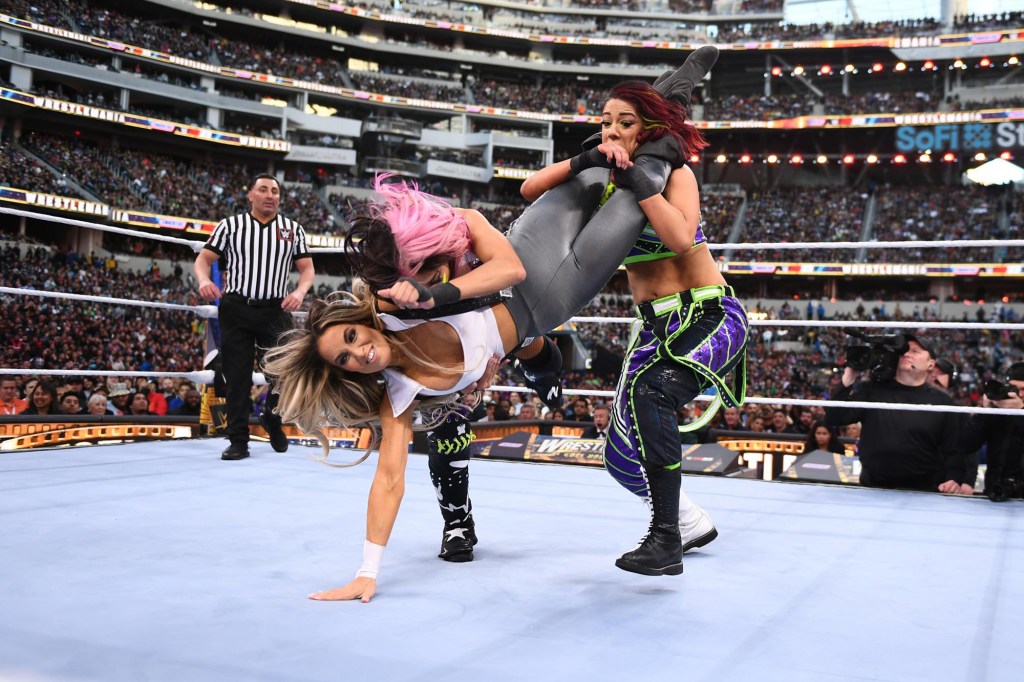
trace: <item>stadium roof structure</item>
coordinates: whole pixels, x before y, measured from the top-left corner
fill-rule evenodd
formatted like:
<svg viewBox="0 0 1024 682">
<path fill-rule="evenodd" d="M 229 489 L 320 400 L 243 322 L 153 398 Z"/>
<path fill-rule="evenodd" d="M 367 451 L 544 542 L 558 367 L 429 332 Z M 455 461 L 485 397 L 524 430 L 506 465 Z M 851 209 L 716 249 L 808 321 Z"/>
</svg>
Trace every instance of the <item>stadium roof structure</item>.
<svg viewBox="0 0 1024 682">
<path fill-rule="evenodd" d="M 1024 169 L 1011 162 L 1001 158 L 996 158 L 980 166 L 966 171 L 964 175 L 972 182 L 982 185 L 1002 185 L 1011 183 L 1024 184 Z"/>
</svg>

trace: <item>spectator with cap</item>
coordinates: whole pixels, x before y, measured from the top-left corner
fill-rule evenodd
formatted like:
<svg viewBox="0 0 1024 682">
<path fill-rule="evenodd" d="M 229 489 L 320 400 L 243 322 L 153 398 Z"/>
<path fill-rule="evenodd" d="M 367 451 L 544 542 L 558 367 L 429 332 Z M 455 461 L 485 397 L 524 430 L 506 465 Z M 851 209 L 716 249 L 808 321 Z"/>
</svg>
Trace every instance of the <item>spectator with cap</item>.
<svg viewBox="0 0 1024 682">
<path fill-rule="evenodd" d="M 66 390 L 61 393 L 61 401 L 69 393 L 73 393 L 78 397 L 79 403 L 79 407 L 84 404 L 87 397 L 84 390 L 84 384 L 83 377 L 79 376 L 71 376 L 66 379 Z"/>
<path fill-rule="evenodd" d="M 479 422 L 497 421 L 496 417 L 496 413 L 498 406 L 498 404 L 492 400 L 486 403 L 484 416 L 476 420 Z"/>
<path fill-rule="evenodd" d="M 940 358 L 935 361 L 935 365 L 929 374 L 928 379 L 929 383 L 949 393 L 959 377 L 959 368 L 951 361 L 945 358 Z"/>
<path fill-rule="evenodd" d="M 958 444 L 958 422 L 942 411 L 827 407 L 825 422 L 829 427 L 861 422 L 862 428 L 858 449 L 862 469 L 860 483 L 865 486 L 963 494 L 967 468 L 966 458 Z M 954 405 L 952 397 L 927 381 L 936 363 L 931 348 L 915 335 L 905 335 L 905 350 L 899 358 L 894 378 L 883 381 L 862 378 L 863 373 L 846 366 L 842 375 L 842 386 L 834 396 L 834 400 L 925 405 Z"/>
<path fill-rule="evenodd" d="M 109 408 L 113 411 L 115 415 L 123 415 L 129 413 L 129 398 L 132 393 L 129 389 L 127 384 L 121 383 L 111 383 L 108 397 L 110 400 Z"/>
<path fill-rule="evenodd" d="M 767 427 L 768 432 L 778 434 L 794 434 L 799 432 L 789 420 L 789 417 L 784 409 L 778 408 L 772 411 L 770 423 Z"/>
</svg>

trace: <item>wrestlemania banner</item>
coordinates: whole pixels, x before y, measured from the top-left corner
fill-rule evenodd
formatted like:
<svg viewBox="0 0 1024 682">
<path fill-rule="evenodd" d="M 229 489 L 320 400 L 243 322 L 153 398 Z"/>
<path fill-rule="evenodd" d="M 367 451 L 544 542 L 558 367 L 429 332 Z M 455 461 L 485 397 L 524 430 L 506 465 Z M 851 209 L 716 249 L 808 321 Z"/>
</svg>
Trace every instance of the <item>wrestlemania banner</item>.
<svg viewBox="0 0 1024 682">
<path fill-rule="evenodd" d="M 475 439 L 471 447 L 472 457 L 479 457 L 506 460 L 580 464 L 603 467 L 603 451 L 606 441 L 599 439 L 582 439 L 572 436 L 545 436 L 522 431 L 518 431 L 495 439 Z"/>
<path fill-rule="evenodd" d="M 168 121 L 144 115 L 111 110 L 96 106 L 80 104 L 49 97 L 27 93 L 7 87 L 0 87 L 0 100 L 19 104 L 25 106 L 137 128 L 228 145 L 281 152 L 289 152 L 291 145 L 287 141 L 221 131 L 193 125 Z"/>
</svg>

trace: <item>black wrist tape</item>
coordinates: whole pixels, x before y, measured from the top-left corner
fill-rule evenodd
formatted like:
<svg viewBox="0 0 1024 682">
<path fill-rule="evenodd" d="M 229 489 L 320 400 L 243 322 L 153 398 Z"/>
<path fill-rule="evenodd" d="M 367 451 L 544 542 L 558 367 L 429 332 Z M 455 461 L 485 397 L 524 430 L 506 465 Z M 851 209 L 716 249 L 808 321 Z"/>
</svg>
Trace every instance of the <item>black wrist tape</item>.
<svg viewBox="0 0 1024 682">
<path fill-rule="evenodd" d="M 449 282 L 446 282 L 429 287 L 429 296 L 432 297 L 436 306 L 448 305 L 459 301 L 461 297 L 461 292 L 459 288 Z"/>
</svg>

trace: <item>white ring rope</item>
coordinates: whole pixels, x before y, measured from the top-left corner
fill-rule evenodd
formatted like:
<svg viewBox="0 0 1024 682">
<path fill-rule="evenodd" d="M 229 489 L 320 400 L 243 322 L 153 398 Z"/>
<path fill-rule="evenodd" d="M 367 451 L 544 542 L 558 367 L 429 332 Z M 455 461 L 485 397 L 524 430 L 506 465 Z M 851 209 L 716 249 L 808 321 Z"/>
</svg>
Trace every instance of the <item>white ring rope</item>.
<svg viewBox="0 0 1024 682">
<path fill-rule="evenodd" d="M 211 305 L 192 306 L 188 305 L 142 301 L 130 299 L 123 299 L 111 297 L 93 296 L 59 292 L 54 292 L 31 289 L 0 287 L 0 294 L 13 294 L 86 301 L 111 304 L 118 304 L 193 312 L 204 318 L 214 318 L 218 316 L 218 307 Z"/>
<path fill-rule="evenodd" d="M 749 320 L 748 325 L 772 327 L 782 326 L 797 327 L 829 327 L 852 328 L 932 329 L 983 330 L 1024 330 L 1024 323 L 974 323 L 938 322 L 884 321 L 839 321 L 817 320 Z M 627 324 L 636 321 L 637 317 L 581 317 L 571 317 L 570 322 L 607 324 L 618 323 Z"/>
<path fill-rule="evenodd" d="M 198 253 L 206 241 L 190 240 L 111 226 L 46 214 L 36 213 L 19 209 L 0 206 L 0 214 L 5 213 L 29 218 L 47 220 L 60 223 L 126 235 L 188 246 Z"/>
<path fill-rule="evenodd" d="M 48 370 L 24 368 L 0 368 L 0 375 L 58 376 L 128 377 L 182 377 L 198 384 L 214 384 L 215 374 L 214 370 L 204 370 L 189 372 L 168 372 L 134 371 L 55 369 Z M 252 372 L 252 383 L 256 385 L 266 385 L 267 381 L 264 375 L 258 372 Z"/>
<path fill-rule="evenodd" d="M 970 414 L 979 413 L 1024 416 L 1024 409 L 983 408 L 979 407 L 872 402 L 772 398 L 747 397 L 745 403 L 776 405 L 798 405 L 811 406 L 820 405 L 853 408 L 880 409 L 890 409 L 910 411 L 948 412 Z M 204 370 L 193 372 L 165 372 L 78 370 L 71 369 L 51 370 L 11 369 L 0 367 L 0 375 L 15 375 L 24 374 L 42 376 L 153 377 L 181 377 L 186 378 L 198 384 L 212 384 L 214 379 L 214 370 Z M 575 389 L 564 389 L 563 394 L 599 397 L 614 397 L 616 392 L 607 390 Z M 485 391 L 531 393 L 533 389 L 520 386 L 491 386 Z M 263 374 L 254 371 L 252 378 L 254 385 L 263 385 L 267 383 Z M 693 399 L 699 401 L 712 401 L 716 396 L 706 395 L 698 395 Z"/>
<path fill-rule="evenodd" d="M 34 213 L 29 211 L 2 206 L 0 206 L 0 214 L 10 214 L 30 218 L 55 222 L 107 232 L 122 234 L 130 236 L 188 246 L 195 252 L 199 253 L 207 242 L 206 240 L 193 240 L 166 236 L 153 233 L 117 227 L 42 213 Z M 344 248 L 312 247 L 308 250 L 312 253 L 345 253 Z"/>
<path fill-rule="evenodd" d="M 49 370 L 38 370 L 25 368 L 19 369 L 0 368 L 0 375 L 14 375 L 23 374 L 33 376 L 84 376 L 107 377 L 134 377 L 138 376 L 155 377 L 182 377 L 198 384 L 209 384 L 214 382 L 214 370 L 206 370 L 191 372 L 162 372 L 128 371 L 81 370 L 71 369 Z"/>
<path fill-rule="evenodd" d="M 850 408 L 887 409 L 910 411 L 946 412 L 969 414 L 981 413 L 988 414 L 1002 414 L 1018 416 L 1024 416 L 1024 409 L 991 408 L 949 405 L 927 405 L 900 403 L 849 401 L 775 398 L 747 397 L 743 403 L 775 405 L 794 405 L 815 406 L 819 405 Z M 601 397 L 615 397 L 616 391 L 584 389 L 564 389 L 562 394 Z M 484 390 L 490 392 L 505 392 L 534 393 L 533 389 L 519 386 L 492 386 Z M 716 395 L 697 395 L 693 400 L 700 401 L 713 401 Z"/>
<path fill-rule="evenodd" d="M 749 320 L 749 326 L 788 327 L 811 327 L 932 329 L 1024 330 L 1024 323 L 972 323 L 889 321 L 830 321 L 808 320 Z M 0 287 L 0 293 L 58 298 L 96 302 L 180 310 L 194 313 L 204 318 L 213 318 L 218 316 L 217 306 L 211 305 L 194 306 L 96 296 L 5 287 Z M 633 317 L 601 317 L 579 316 L 571 318 L 569 322 L 607 324 L 630 324 L 638 318 Z M 309 313 L 305 311 L 296 311 L 292 314 L 297 317 L 303 317 Z"/>
<path fill-rule="evenodd" d="M 980 240 L 937 240 L 865 241 L 861 242 L 851 241 L 825 242 L 760 242 L 714 243 L 709 246 L 710 250 L 735 250 L 748 249 L 752 250 L 795 249 L 846 249 L 873 248 L 890 249 L 913 248 L 981 247 L 1001 247 L 1024 246 L 1024 239 L 984 239 Z"/>
<path fill-rule="evenodd" d="M 760 242 L 714 243 L 709 246 L 713 250 L 829 249 L 850 249 L 871 248 L 890 249 L 913 248 L 990 247 L 1024 246 L 1024 239 L 985 239 L 983 240 L 941 240 L 921 241 L 913 240 L 891 241 L 882 241 L 798 242 Z M 134 236 L 186 245 L 199 253 L 206 241 L 189 240 L 148 233 L 56 216 L 0 206 L 0 213 L 7 213 L 36 219 L 45 220 Z M 310 248 L 312 253 L 344 253 L 344 248 Z"/>
</svg>

